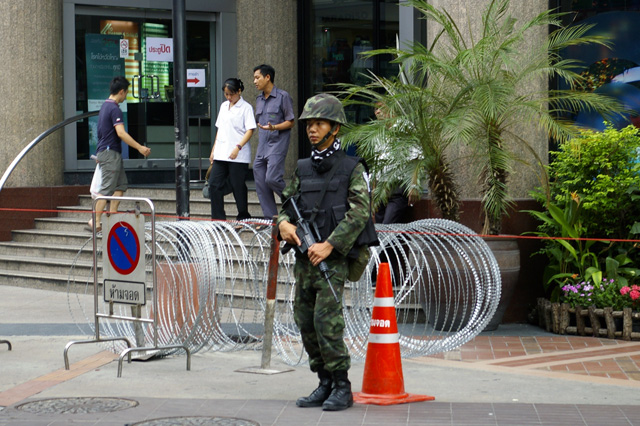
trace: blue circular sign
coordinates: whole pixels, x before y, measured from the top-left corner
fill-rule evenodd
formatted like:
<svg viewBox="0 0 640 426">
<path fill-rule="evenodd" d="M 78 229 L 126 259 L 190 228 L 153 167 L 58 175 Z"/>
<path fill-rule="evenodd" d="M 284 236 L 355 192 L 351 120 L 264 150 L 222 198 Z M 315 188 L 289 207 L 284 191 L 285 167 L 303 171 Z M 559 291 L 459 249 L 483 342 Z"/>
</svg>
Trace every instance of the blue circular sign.
<svg viewBox="0 0 640 426">
<path fill-rule="evenodd" d="M 138 237 L 133 227 L 129 223 L 121 221 L 112 226 L 108 236 L 107 247 L 109 261 L 116 272 L 123 275 L 127 275 L 133 272 L 136 268 L 139 262 L 140 256 L 140 246 Z"/>
</svg>

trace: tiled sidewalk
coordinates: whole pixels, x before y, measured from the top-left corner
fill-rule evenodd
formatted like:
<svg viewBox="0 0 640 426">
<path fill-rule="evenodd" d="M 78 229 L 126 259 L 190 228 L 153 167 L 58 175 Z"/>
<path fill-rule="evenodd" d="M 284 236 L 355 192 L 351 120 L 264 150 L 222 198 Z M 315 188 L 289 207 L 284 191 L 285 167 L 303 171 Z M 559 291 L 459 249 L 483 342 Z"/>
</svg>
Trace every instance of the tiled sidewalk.
<svg viewBox="0 0 640 426">
<path fill-rule="evenodd" d="M 432 356 L 434 358 L 453 360 L 499 366 L 576 374 L 605 378 L 640 381 L 640 342 L 629 342 L 599 338 L 572 336 L 556 336 L 552 337 L 540 336 L 525 337 L 511 336 L 479 336 L 456 350 Z"/>
<path fill-rule="evenodd" d="M 41 415 L 21 411 L 12 406 L 0 412 L 0 425 L 59 425 L 75 423 L 110 426 L 152 422 L 148 424 L 244 424 L 246 420 L 265 425 L 384 425 L 388 426 L 421 425 L 443 425 L 458 426 L 481 425 L 504 426 L 526 425 L 563 426 L 640 425 L 640 404 L 615 405 L 517 402 L 457 402 L 435 401 L 384 407 L 358 404 L 348 411 L 336 413 L 323 412 L 320 408 L 300 409 L 289 399 L 242 399 L 242 394 L 238 394 L 239 399 L 227 399 L 205 398 L 198 390 L 197 384 L 202 378 L 190 376 L 195 386 L 191 397 L 167 398 L 160 395 L 153 397 L 138 395 L 130 397 L 130 389 L 123 393 L 138 404 L 135 408 L 110 413 L 64 414 Z M 560 378 L 566 378 L 568 374 L 579 376 L 583 382 L 614 384 L 625 383 L 626 392 L 634 393 L 640 385 L 640 342 L 633 342 L 573 336 L 492 336 L 480 335 L 457 350 L 435 356 L 413 359 L 405 362 L 430 363 L 437 367 L 458 366 L 470 371 L 489 370 L 499 375 L 501 382 L 486 382 L 486 391 L 491 392 L 491 386 L 513 386 L 527 381 L 509 382 L 510 373 Z M 56 371 L 5 391 L 6 405 L 42 399 L 40 395 L 29 392 L 34 385 L 39 392 L 44 387 L 56 388 L 61 382 L 74 380 L 86 374 L 99 381 L 97 368 L 113 359 L 112 355 L 104 352 L 72 364 L 71 371 Z M 133 376 L 141 370 L 142 366 L 127 369 L 127 378 L 114 380 L 129 385 Z M 206 416 L 220 418 L 224 423 L 205 423 Z M 182 423 L 188 416 L 196 416 L 199 423 Z M 576 390 L 585 390 L 584 383 L 575 383 Z M 87 396 L 95 393 L 94 387 L 87 387 Z M 471 382 L 476 374 L 467 374 Z M 89 381 L 76 381 L 80 384 L 88 385 Z M 239 383 L 246 379 L 236 378 Z M 156 384 L 167 382 L 160 379 Z M 202 359 L 198 366 L 202 368 Z M 174 419 L 182 416 L 183 420 Z"/>
</svg>

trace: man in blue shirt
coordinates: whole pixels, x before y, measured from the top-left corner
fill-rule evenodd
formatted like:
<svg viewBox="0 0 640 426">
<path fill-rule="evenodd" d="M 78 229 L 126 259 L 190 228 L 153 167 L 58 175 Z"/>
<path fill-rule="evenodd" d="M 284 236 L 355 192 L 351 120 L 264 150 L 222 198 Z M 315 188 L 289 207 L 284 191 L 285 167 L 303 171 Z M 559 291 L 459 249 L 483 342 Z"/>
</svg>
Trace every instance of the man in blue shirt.
<svg viewBox="0 0 640 426">
<path fill-rule="evenodd" d="M 97 149 L 97 160 L 100 166 L 102 177 L 99 193 L 102 196 L 112 196 L 121 197 L 128 187 L 128 183 L 125 172 L 121 152 L 121 141 L 139 151 L 145 158 L 152 151 L 147 147 L 140 144 L 128 134 L 124 127 L 123 114 L 118 105 L 126 100 L 129 84 L 128 80 L 122 76 L 117 76 L 111 81 L 109 98 L 103 104 L 99 113 L 97 131 L 98 140 Z M 101 231 L 101 216 L 108 200 L 102 199 L 96 202 L 96 232 Z M 113 199 L 110 203 L 110 212 L 117 212 L 119 203 Z M 88 229 L 93 230 L 93 223 L 91 219 L 88 224 Z"/>
<path fill-rule="evenodd" d="M 256 190 L 265 218 L 270 219 L 277 214 L 277 208 L 274 193 L 281 195 L 285 185 L 283 177 L 285 160 L 289 145 L 291 129 L 294 125 L 294 114 L 291 96 L 285 91 L 274 86 L 274 79 L 275 71 L 272 66 L 264 64 L 254 68 L 254 85 L 261 92 L 256 99 L 256 119 L 259 129 L 259 142 L 253 167 Z"/>
</svg>

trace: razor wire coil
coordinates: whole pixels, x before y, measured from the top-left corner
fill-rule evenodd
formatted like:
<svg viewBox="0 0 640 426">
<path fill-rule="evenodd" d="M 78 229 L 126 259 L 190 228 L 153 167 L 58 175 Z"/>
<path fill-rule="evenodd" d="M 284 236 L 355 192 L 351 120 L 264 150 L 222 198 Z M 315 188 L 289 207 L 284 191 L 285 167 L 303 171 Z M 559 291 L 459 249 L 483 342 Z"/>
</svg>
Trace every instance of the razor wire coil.
<svg viewBox="0 0 640 426">
<path fill-rule="evenodd" d="M 231 351 L 262 348 L 271 239 L 271 225 L 267 220 L 247 222 L 201 221 L 156 222 L 156 258 L 152 260 L 150 224 L 146 223 L 147 302 L 138 313 L 133 307 L 101 301 L 98 305 L 99 313 L 113 309 L 116 315 L 156 318 L 158 325 L 158 346 L 185 345 L 194 353 L 201 350 Z M 366 355 L 378 264 L 386 261 L 390 267 L 402 356 L 406 358 L 430 355 L 458 348 L 481 332 L 493 316 L 500 298 L 500 273 L 494 256 L 483 239 L 461 224 L 443 219 L 426 219 L 406 224 L 376 225 L 380 246 L 371 248 L 371 258 L 359 281 L 345 283 L 343 306 L 345 322 L 345 341 L 354 360 L 363 360 Z M 299 331 L 293 319 L 295 284 L 293 273 L 294 255 L 290 252 L 279 257 L 273 336 L 273 345 L 284 362 L 293 366 L 307 361 Z M 80 308 L 84 318 L 76 318 L 77 323 L 86 321 L 95 333 L 93 290 L 93 265 L 87 267 L 86 256 L 93 244 L 90 238 L 79 251 L 69 273 L 68 298 L 72 308 Z M 153 327 L 135 322 L 122 320 L 100 321 L 100 335 L 127 337 L 138 346 L 152 346 Z M 122 341 L 108 342 L 116 352 L 126 347 Z M 156 264 L 156 295 L 153 287 L 152 262 Z M 153 296 L 158 298 L 158 314 L 153 313 Z M 102 246 L 98 243 L 97 259 L 102 259 Z M 180 353 L 179 348 L 162 354 Z M 101 269 L 98 261 L 99 285 L 101 280 Z"/>
</svg>

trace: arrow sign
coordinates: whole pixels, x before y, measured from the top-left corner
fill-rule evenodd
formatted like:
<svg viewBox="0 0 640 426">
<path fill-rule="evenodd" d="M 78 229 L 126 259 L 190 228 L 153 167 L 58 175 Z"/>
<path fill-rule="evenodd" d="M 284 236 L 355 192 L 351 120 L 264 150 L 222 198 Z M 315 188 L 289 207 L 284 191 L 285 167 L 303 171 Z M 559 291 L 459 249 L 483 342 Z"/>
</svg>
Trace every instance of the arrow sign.
<svg viewBox="0 0 640 426">
<path fill-rule="evenodd" d="M 206 87 L 206 69 L 187 69 L 187 87 L 199 87 L 203 88 Z"/>
</svg>

